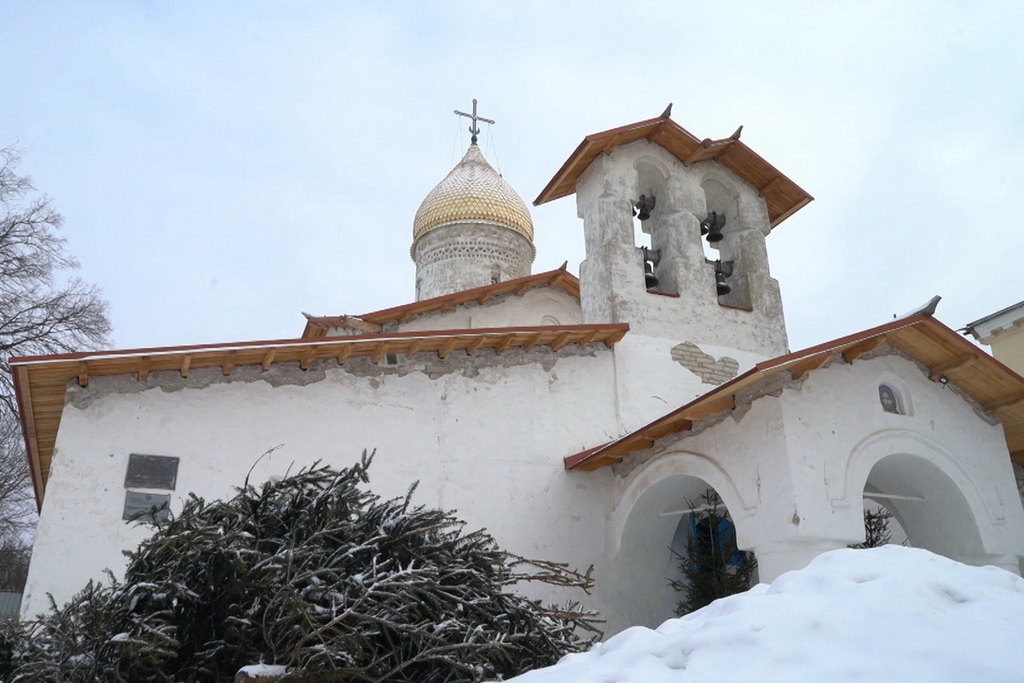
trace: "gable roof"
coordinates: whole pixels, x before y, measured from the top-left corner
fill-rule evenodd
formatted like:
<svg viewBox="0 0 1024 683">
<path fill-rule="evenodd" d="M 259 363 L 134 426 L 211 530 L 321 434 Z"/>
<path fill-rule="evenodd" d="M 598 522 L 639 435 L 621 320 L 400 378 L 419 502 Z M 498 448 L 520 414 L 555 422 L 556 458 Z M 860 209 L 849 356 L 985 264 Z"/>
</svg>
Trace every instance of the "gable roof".
<svg viewBox="0 0 1024 683">
<path fill-rule="evenodd" d="M 162 371 L 176 372 L 186 378 L 193 369 L 220 368 L 225 376 L 242 366 L 260 366 L 264 371 L 279 363 L 295 363 L 305 371 L 315 360 L 334 360 L 340 365 L 352 357 L 367 356 L 376 363 L 389 354 L 404 354 L 407 358 L 421 352 L 433 352 L 443 359 L 454 351 L 462 350 L 471 355 L 480 349 L 491 349 L 500 354 L 511 348 L 531 349 L 535 346 L 546 346 L 556 352 L 570 342 L 585 346 L 596 342 L 612 348 L 629 329 L 627 324 L 592 324 L 448 330 L 347 336 L 327 338 L 262 341 L 76 353 L 12 358 L 9 362 L 14 378 L 14 385 L 37 503 L 41 505 L 65 401 L 67 383 L 76 379 L 80 386 L 87 387 L 90 377 L 134 374 L 138 381 L 146 381 L 150 373 Z"/>
<path fill-rule="evenodd" d="M 615 464 L 632 453 L 650 448 L 660 438 L 692 429 L 694 421 L 732 410 L 737 393 L 786 370 L 793 379 L 800 379 L 838 356 L 849 363 L 885 342 L 927 367 L 933 380 L 947 379 L 980 404 L 983 410 L 995 414 L 1001 419 L 1010 455 L 1015 462 L 1024 464 L 1024 379 L 985 352 L 930 316 L 916 315 L 760 363 L 732 380 L 717 387 L 691 402 L 618 439 L 564 458 L 565 469 L 588 471 Z"/>
<path fill-rule="evenodd" d="M 321 338 L 329 328 L 366 325 L 379 327 L 392 322 L 403 323 L 416 316 L 436 312 L 446 312 L 458 306 L 473 302 L 483 304 L 493 297 L 509 294 L 520 296 L 530 289 L 541 287 L 553 287 L 561 290 L 579 301 L 580 295 L 579 279 L 567 271 L 564 265 L 558 269 L 488 285 L 364 314 L 360 316 L 307 316 L 307 323 L 301 338 Z M 374 331 L 372 327 L 363 329 Z"/>
<path fill-rule="evenodd" d="M 667 117 L 659 117 L 586 136 L 534 201 L 536 206 L 575 193 L 577 180 L 600 154 L 610 154 L 615 148 L 643 139 L 658 144 L 687 166 L 698 161 L 714 160 L 732 171 L 754 188 L 765 198 L 770 224 L 773 228 L 811 201 L 813 197 L 738 139 L 738 135 L 718 140 L 700 140 Z"/>
</svg>

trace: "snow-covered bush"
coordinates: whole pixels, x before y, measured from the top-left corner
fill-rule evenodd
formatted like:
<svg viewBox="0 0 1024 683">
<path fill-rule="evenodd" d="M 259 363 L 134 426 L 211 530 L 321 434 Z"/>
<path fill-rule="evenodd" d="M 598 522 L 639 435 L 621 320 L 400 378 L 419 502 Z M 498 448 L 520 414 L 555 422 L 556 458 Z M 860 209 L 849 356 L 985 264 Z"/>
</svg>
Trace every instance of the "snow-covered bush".
<svg viewBox="0 0 1024 683">
<path fill-rule="evenodd" d="M 571 605 L 561 608 L 546 607 L 512 591 L 514 584 L 532 579 L 587 588 L 590 579 L 557 564 L 529 562 L 507 554 L 483 530 L 464 534 L 464 524 L 447 512 L 411 506 L 409 499 L 382 500 L 365 489 L 370 458 L 365 455 L 360 463 L 340 471 L 319 465 L 257 488 L 246 483 L 231 500 L 207 502 L 192 495 L 180 514 L 156 524 L 155 533 L 129 556 L 124 580 L 90 585 L 64 608 L 55 608 L 12 643 L 10 680 L 129 681 L 231 680 L 241 666 L 263 662 L 287 666 L 296 675 L 319 674 L 316 680 L 373 681 L 470 681 L 506 676 L 554 663 L 562 654 L 583 648 L 575 633 L 591 627 L 592 617 Z"/>
</svg>

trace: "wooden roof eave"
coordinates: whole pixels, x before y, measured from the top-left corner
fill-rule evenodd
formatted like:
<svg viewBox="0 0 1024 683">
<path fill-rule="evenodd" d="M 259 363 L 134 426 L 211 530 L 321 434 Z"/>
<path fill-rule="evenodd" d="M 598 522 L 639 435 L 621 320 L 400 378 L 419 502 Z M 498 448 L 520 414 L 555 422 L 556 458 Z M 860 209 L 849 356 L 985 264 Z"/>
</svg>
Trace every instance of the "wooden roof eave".
<svg viewBox="0 0 1024 683">
<path fill-rule="evenodd" d="M 227 376 L 239 367 L 258 366 L 267 371 L 274 364 L 294 362 L 306 370 L 315 360 L 334 360 L 340 364 L 358 356 L 367 356 L 377 361 L 392 353 L 410 356 L 420 352 L 435 352 L 442 357 L 460 349 L 471 355 L 486 347 L 500 354 L 512 348 L 528 349 L 545 345 L 556 351 L 569 344 L 614 346 L 629 329 L 627 324 L 601 324 L 474 329 L 359 335 L 313 339 L 304 339 L 76 353 L 10 359 L 37 502 L 41 505 L 64 404 L 67 383 L 73 380 L 86 387 L 90 378 L 115 375 L 134 375 L 142 382 L 154 372 L 171 371 L 187 376 L 189 372 L 203 368 L 218 368 Z"/>
<path fill-rule="evenodd" d="M 587 136 L 563 164 L 534 201 L 535 206 L 575 193 L 577 180 L 600 154 L 610 154 L 617 147 L 644 139 L 659 145 L 686 165 L 706 160 L 714 160 L 728 168 L 757 190 L 765 199 L 768 208 L 770 224 L 773 228 L 811 201 L 813 197 L 736 137 L 713 140 L 708 139 L 700 140 L 670 118 L 659 117 Z"/>
<path fill-rule="evenodd" d="M 579 280 L 563 267 L 549 271 L 458 292 L 368 313 L 358 316 L 361 321 L 379 326 L 394 322 L 401 324 L 417 316 L 437 312 L 446 312 L 458 306 L 471 303 L 482 304 L 494 297 L 508 294 L 521 295 L 530 290 L 546 286 L 559 289 L 579 301 L 580 295 Z M 312 316 L 312 322 L 321 326 L 320 336 L 327 330 L 326 322 L 340 317 L 320 316 Z M 308 320 L 306 330 L 312 332 L 319 331 L 310 327 Z M 308 335 L 304 331 L 303 338 L 320 335 Z"/>
</svg>

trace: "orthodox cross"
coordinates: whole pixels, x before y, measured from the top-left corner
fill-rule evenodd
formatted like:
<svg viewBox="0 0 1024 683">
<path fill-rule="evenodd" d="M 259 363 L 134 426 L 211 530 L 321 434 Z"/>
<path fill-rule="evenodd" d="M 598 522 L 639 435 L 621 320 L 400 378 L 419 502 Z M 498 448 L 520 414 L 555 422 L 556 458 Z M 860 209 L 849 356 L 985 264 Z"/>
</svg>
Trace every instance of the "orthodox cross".
<svg viewBox="0 0 1024 683">
<path fill-rule="evenodd" d="M 477 100 L 473 98 L 472 103 L 473 105 L 472 114 L 465 113 L 458 110 L 454 110 L 455 114 L 471 119 L 472 123 L 469 129 L 472 135 L 471 140 L 471 144 L 477 144 L 477 137 L 480 132 L 480 130 L 477 125 L 478 120 L 491 124 L 495 124 L 495 121 L 483 117 L 477 116 Z"/>
</svg>

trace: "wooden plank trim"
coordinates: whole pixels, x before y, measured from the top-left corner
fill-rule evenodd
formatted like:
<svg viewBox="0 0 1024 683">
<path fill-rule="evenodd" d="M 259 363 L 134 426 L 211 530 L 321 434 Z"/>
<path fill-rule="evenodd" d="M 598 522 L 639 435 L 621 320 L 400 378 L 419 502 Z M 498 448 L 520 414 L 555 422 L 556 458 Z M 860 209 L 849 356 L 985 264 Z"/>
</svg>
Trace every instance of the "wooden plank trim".
<svg viewBox="0 0 1024 683">
<path fill-rule="evenodd" d="M 549 345 L 552 351 L 557 351 L 568 343 L 571 333 L 569 332 L 564 332 L 557 336 Z"/>
<path fill-rule="evenodd" d="M 693 421 L 707 417 L 718 413 L 727 411 L 735 408 L 735 399 L 734 395 L 730 393 L 718 398 L 703 402 L 680 414 L 686 419 Z"/>
<path fill-rule="evenodd" d="M 991 411 L 1011 407 L 1024 401 L 1024 393 L 1020 393 L 1009 396 L 984 404 L 982 407 L 985 411 Z"/>
<path fill-rule="evenodd" d="M 775 176 L 773 179 L 758 189 L 758 193 L 763 196 L 767 192 L 771 191 L 778 185 L 782 182 L 782 176 Z"/>
<path fill-rule="evenodd" d="M 222 366 L 223 375 L 227 376 L 231 374 L 235 365 L 237 358 L 237 352 L 232 350 L 226 353 Z"/>
<path fill-rule="evenodd" d="M 835 354 L 823 353 L 793 364 L 789 369 L 790 376 L 794 380 L 798 380 L 802 379 L 810 372 L 820 368 L 835 356 Z"/>
<path fill-rule="evenodd" d="M 418 353 L 421 349 L 423 345 L 424 341 L 421 339 L 417 339 L 412 341 L 412 342 L 406 350 L 405 353 L 405 358 L 410 359 Z"/>
<path fill-rule="evenodd" d="M 472 355 L 482 346 L 486 339 L 486 336 L 482 335 L 473 340 L 466 346 L 466 350 L 467 354 Z"/>
<path fill-rule="evenodd" d="M 503 339 L 496 345 L 495 350 L 497 354 L 501 354 L 505 352 L 516 338 L 510 335 Z"/>
<path fill-rule="evenodd" d="M 455 347 L 459 340 L 454 337 L 444 343 L 437 351 L 439 358 L 443 359 L 447 357 Z"/>
<path fill-rule="evenodd" d="M 345 345 L 341 347 L 337 356 L 337 361 L 339 365 L 343 365 L 351 355 L 353 351 L 354 345 Z"/>
<path fill-rule="evenodd" d="M 930 379 L 934 381 L 938 380 L 941 376 L 949 372 L 966 368 L 974 364 L 977 360 L 976 354 L 964 354 L 946 362 L 938 364 L 930 368 Z"/>
<path fill-rule="evenodd" d="M 585 347 L 592 343 L 595 340 L 599 333 L 598 331 L 592 331 L 583 336 L 578 342 L 581 347 Z"/>
<path fill-rule="evenodd" d="M 534 333 L 523 340 L 522 347 L 525 351 L 530 351 L 539 342 L 541 335 L 540 333 Z"/>
<path fill-rule="evenodd" d="M 683 161 L 683 165 L 687 167 L 696 161 L 706 150 L 713 143 L 709 138 L 705 138 Z"/>
<path fill-rule="evenodd" d="M 879 335 L 854 344 L 848 347 L 842 351 L 842 356 L 845 362 L 851 363 L 861 356 L 877 348 L 887 338 L 883 335 Z"/>
</svg>

